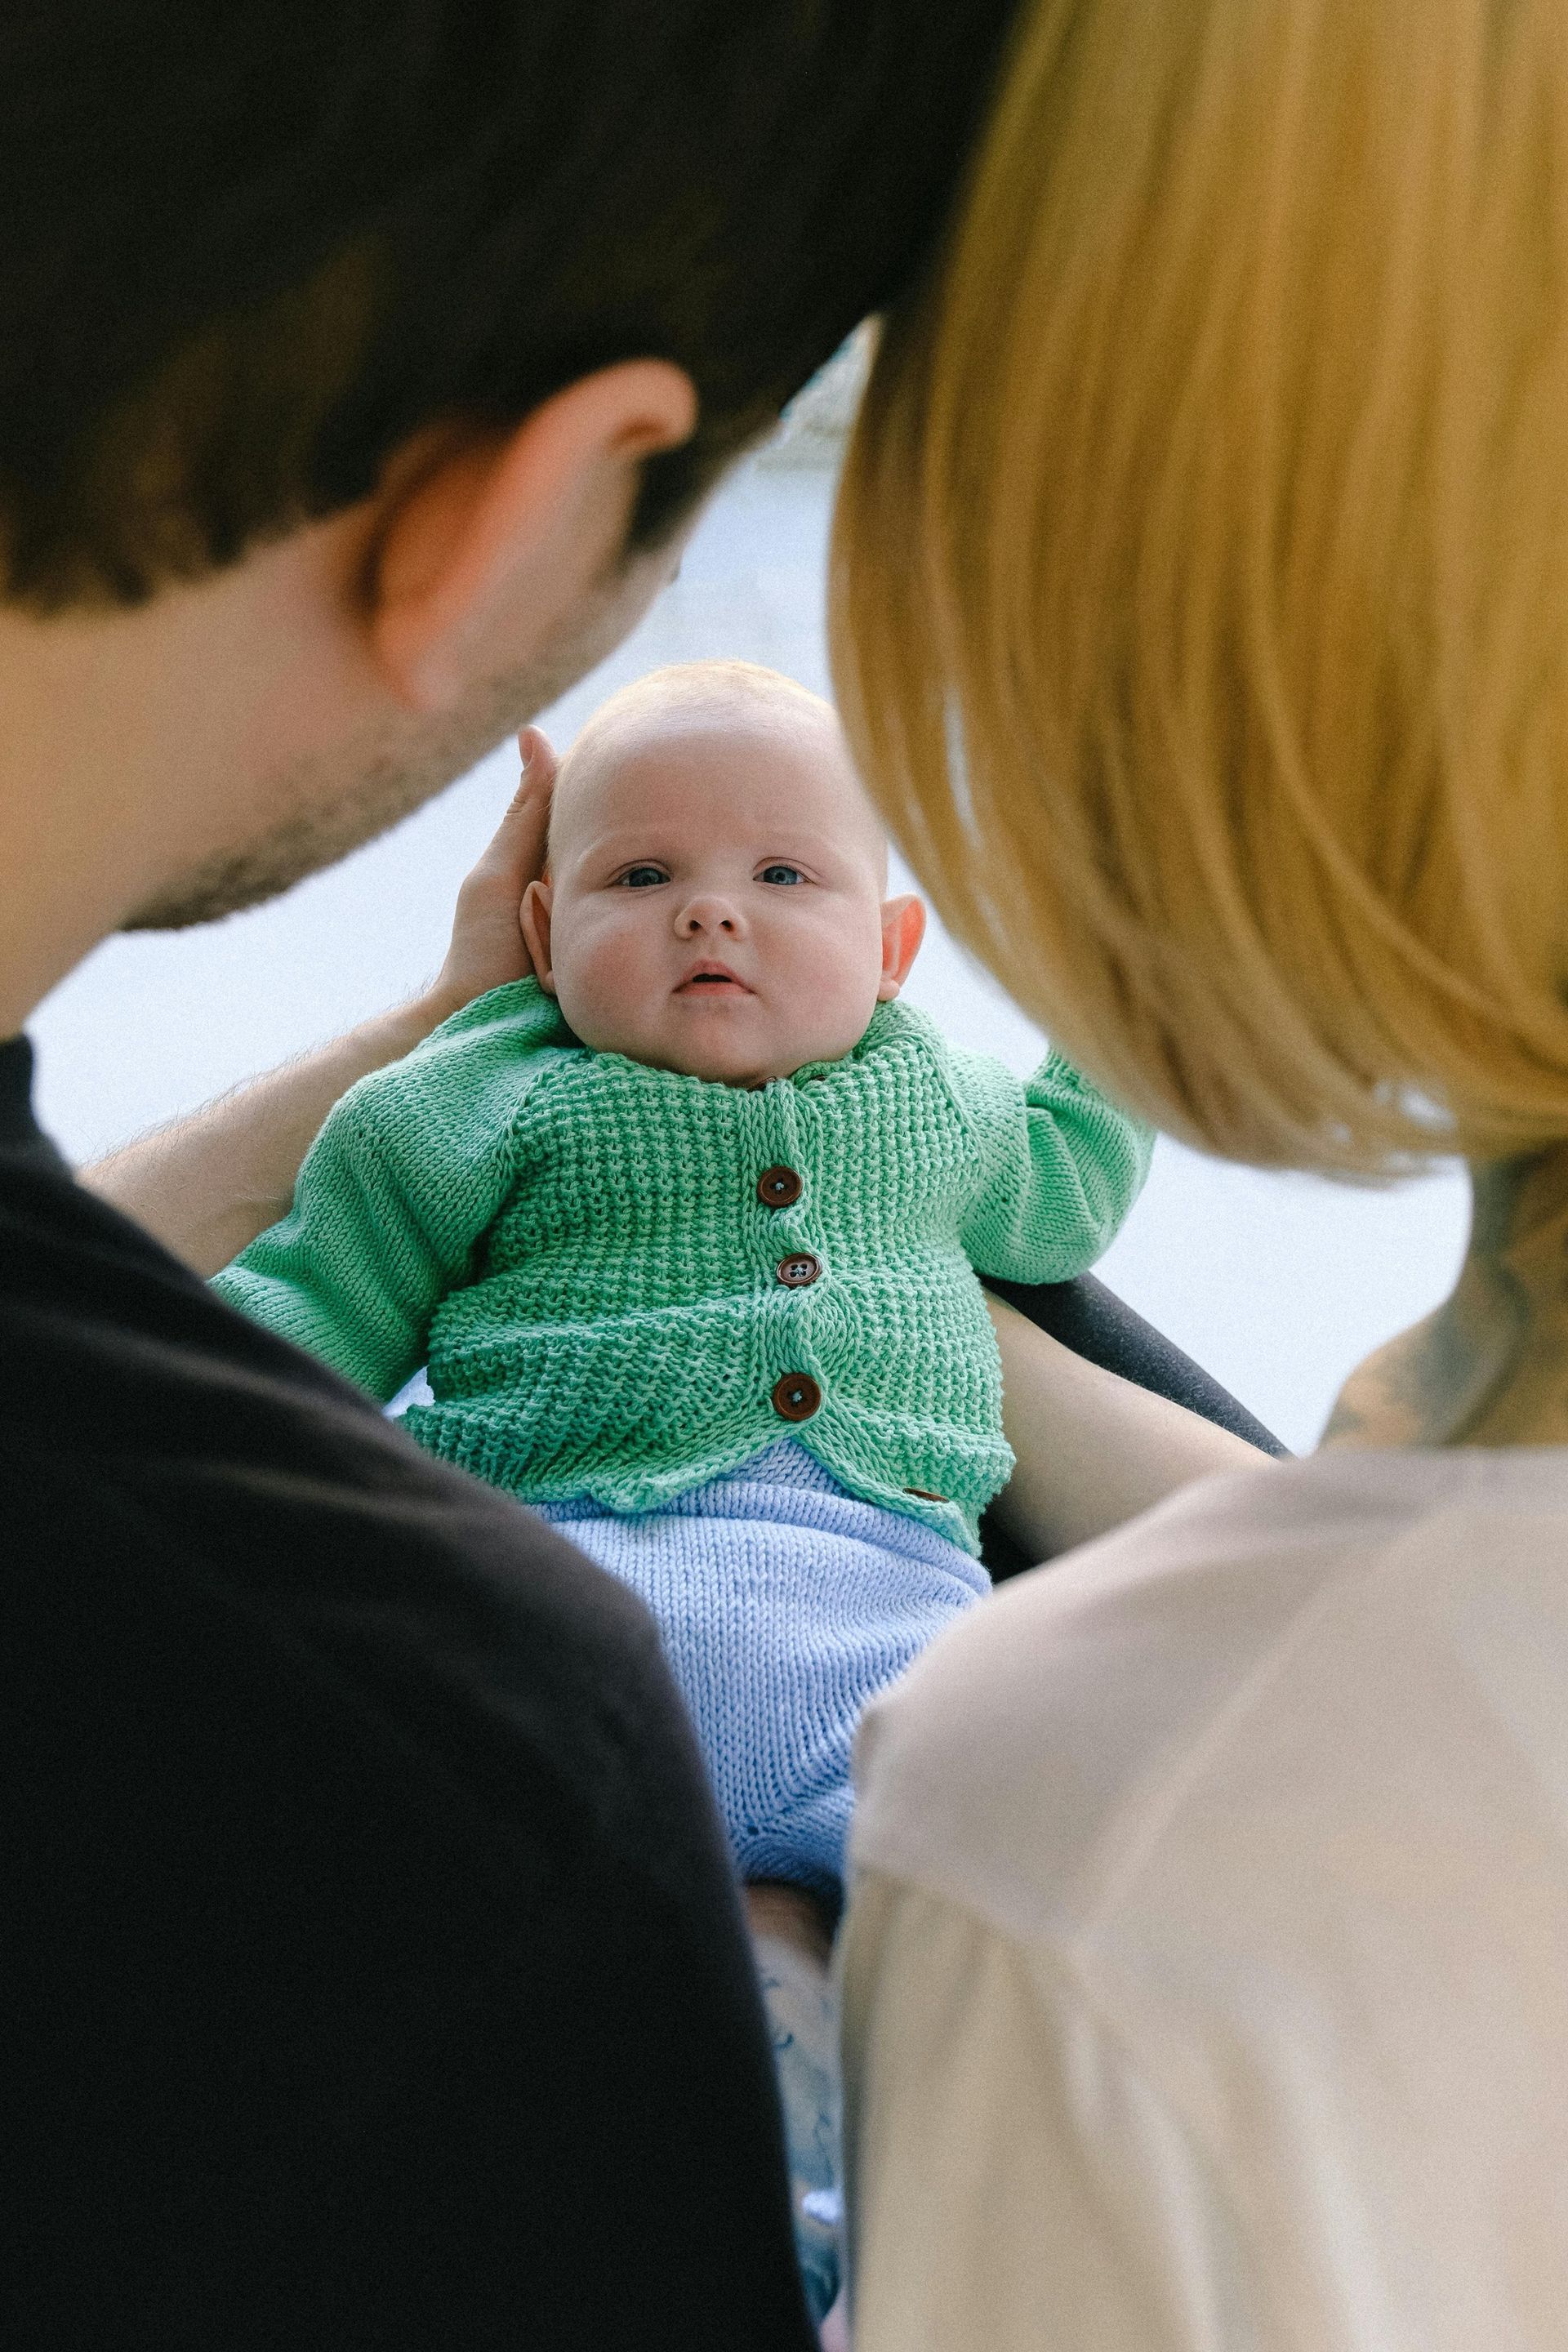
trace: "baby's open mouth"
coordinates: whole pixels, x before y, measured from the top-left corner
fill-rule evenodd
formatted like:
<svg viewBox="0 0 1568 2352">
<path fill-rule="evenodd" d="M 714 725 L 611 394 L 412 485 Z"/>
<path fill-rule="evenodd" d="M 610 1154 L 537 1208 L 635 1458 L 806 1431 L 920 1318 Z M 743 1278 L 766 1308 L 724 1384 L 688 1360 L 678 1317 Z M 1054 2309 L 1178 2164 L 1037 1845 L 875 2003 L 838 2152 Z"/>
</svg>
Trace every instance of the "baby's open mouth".
<svg viewBox="0 0 1568 2352">
<path fill-rule="evenodd" d="M 752 992 L 736 975 L 721 966 L 700 966 L 687 975 L 675 990 L 676 993 L 714 993 L 730 992 L 749 994 Z"/>
</svg>

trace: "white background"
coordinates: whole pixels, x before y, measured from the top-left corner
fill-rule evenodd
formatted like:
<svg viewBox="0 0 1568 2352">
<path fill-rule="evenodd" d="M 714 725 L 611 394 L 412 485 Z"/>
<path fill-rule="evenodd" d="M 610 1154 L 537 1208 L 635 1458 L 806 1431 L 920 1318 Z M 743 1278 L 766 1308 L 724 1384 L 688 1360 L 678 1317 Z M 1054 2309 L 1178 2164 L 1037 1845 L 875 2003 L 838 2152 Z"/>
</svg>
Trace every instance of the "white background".
<svg viewBox="0 0 1568 2352">
<path fill-rule="evenodd" d="M 110 940 L 54 993 L 28 1025 L 40 1056 L 39 1117 L 69 1157 L 82 1161 L 414 992 L 440 963 L 457 886 L 493 827 L 516 780 L 510 745 L 388 836 L 270 905 L 196 932 Z M 1429 1309 L 1449 1286 L 1464 1244 L 1468 1196 L 1455 1170 L 1394 1192 L 1357 1191 L 1225 1167 L 1162 1141 L 1148 1188 L 1100 1271 L 1124 1297 L 1202 1362 L 1294 1448 L 1311 1446 L 1343 1375 L 1368 1349 Z M 725 654 L 767 663 L 827 692 L 822 620 L 824 555 L 833 477 L 826 468 L 763 464 L 744 466 L 709 509 L 674 583 L 632 639 L 542 720 L 560 749 L 614 686 L 663 662 Z M 1021 1072 L 1039 1058 L 1040 1036 L 933 926 L 907 992 L 961 1043 L 995 1052 Z"/>
</svg>

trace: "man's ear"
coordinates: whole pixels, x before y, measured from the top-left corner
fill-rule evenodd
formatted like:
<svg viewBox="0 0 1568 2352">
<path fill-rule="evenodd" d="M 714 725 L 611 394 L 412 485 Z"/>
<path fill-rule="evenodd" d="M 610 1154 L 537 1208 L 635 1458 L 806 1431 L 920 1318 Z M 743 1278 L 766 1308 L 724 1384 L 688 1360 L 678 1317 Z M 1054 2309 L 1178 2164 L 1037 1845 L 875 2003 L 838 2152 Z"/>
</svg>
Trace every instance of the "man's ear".
<svg viewBox="0 0 1568 2352">
<path fill-rule="evenodd" d="M 366 583 L 371 644 L 378 666 L 396 699 L 416 712 L 437 711 L 464 699 L 477 679 L 518 671 L 580 621 L 583 611 L 620 565 L 644 458 L 688 440 L 697 422 L 697 396 L 689 376 L 668 362 L 643 359 L 620 363 L 567 386 L 508 431 L 462 428 L 429 436 L 389 474 Z"/>
<path fill-rule="evenodd" d="M 552 965 L 551 937 L 552 890 L 549 879 L 535 879 L 529 884 L 520 907 L 520 923 L 540 987 L 553 996 L 556 992 Z"/>
<path fill-rule="evenodd" d="M 897 997 L 920 949 L 926 926 L 926 911 L 922 900 L 912 895 L 905 895 L 884 902 L 881 908 L 882 949 L 882 972 L 878 992 L 879 1002 Z"/>
</svg>

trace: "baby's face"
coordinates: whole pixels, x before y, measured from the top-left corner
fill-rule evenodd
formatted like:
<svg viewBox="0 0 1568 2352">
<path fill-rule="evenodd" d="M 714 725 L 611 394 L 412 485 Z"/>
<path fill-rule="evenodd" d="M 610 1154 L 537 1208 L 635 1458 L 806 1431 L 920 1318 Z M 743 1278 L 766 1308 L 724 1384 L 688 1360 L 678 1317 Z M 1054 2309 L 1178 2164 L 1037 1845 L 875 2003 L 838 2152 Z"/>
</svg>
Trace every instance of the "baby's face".
<svg viewBox="0 0 1568 2352">
<path fill-rule="evenodd" d="M 647 713 L 567 767 L 552 826 L 551 877 L 530 890 L 523 919 L 539 975 L 585 1045 L 704 1078 L 755 1086 L 852 1050 L 880 997 L 894 995 L 918 945 L 922 920 L 918 900 L 885 901 L 885 846 L 830 719 L 759 704 L 755 710 Z"/>
</svg>

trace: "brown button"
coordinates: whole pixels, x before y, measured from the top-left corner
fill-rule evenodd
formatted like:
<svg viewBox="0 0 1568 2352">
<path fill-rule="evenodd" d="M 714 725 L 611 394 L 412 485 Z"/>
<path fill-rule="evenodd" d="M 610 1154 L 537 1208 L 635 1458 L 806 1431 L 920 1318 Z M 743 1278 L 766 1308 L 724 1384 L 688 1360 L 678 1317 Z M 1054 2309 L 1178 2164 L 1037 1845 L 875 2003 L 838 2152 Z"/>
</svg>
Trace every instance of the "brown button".
<svg viewBox="0 0 1568 2352">
<path fill-rule="evenodd" d="M 782 1376 L 772 1390 L 772 1402 L 776 1413 L 788 1422 L 802 1422 L 813 1416 L 820 1407 L 822 1398 L 820 1387 L 808 1374 L 791 1372 Z"/>
<path fill-rule="evenodd" d="M 787 1165 L 778 1164 L 766 1169 L 758 1179 L 756 1189 L 758 1197 L 764 1205 L 771 1208 L 781 1208 L 791 1204 L 800 1198 L 803 1189 L 803 1181 L 798 1172 Z"/>
<path fill-rule="evenodd" d="M 779 1283 L 788 1287 L 803 1287 L 814 1284 L 822 1273 L 821 1260 L 812 1252 L 801 1252 L 785 1256 L 779 1261 L 775 1273 Z"/>
</svg>

